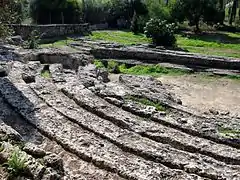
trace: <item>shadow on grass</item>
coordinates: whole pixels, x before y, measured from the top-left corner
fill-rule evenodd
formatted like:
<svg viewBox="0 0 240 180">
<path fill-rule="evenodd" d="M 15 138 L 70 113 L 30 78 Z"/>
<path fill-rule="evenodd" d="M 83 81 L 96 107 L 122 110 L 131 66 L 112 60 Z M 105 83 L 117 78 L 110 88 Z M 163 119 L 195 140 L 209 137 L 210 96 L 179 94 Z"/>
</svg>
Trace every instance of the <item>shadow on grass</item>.
<svg viewBox="0 0 240 180">
<path fill-rule="evenodd" d="M 196 34 L 188 32 L 181 32 L 180 34 L 183 36 L 188 37 L 190 39 L 196 40 L 200 40 L 208 42 L 222 43 L 229 44 L 240 44 L 240 38 L 238 37 L 232 37 L 227 34 L 218 32 L 205 32 L 200 34 Z"/>
</svg>

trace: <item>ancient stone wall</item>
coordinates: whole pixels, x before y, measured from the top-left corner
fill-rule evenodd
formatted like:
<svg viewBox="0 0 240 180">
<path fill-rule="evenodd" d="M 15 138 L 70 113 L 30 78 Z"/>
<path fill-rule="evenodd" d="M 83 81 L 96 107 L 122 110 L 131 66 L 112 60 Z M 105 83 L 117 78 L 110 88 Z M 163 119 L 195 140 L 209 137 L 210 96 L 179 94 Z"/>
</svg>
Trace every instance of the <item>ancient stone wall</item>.
<svg viewBox="0 0 240 180">
<path fill-rule="evenodd" d="M 164 50 L 154 50 L 142 48 L 112 48 L 99 47 L 91 49 L 91 53 L 97 58 L 104 59 L 136 59 L 143 62 L 144 63 L 153 63 L 155 64 L 165 62 L 176 64 L 186 65 L 191 66 L 201 66 L 214 68 L 225 69 L 234 69 L 239 70 L 240 68 L 240 60 L 238 59 L 229 58 L 214 56 L 205 56 L 191 53 L 174 51 Z"/>
<path fill-rule="evenodd" d="M 30 33 L 34 30 L 36 30 L 41 34 L 42 38 L 46 38 L 62 36 L 72 34 L 88 34 L 90 31 L 89 25 L 87 24 L 59 24 L 41 25 L 27 25 L 15 24 L 10 26 L 14 27 L 13 28 L 16 34 L 16 35 L 20 35 L 24 38 L 28 37 Z"/>
<path fill-rule="evenodd" d="M 109 28 L 108 23 L 104 23 L 100 24 L 95 24 L 90 26 L 90 29 L 93 30 L 105 30 Z"/>
</svg>

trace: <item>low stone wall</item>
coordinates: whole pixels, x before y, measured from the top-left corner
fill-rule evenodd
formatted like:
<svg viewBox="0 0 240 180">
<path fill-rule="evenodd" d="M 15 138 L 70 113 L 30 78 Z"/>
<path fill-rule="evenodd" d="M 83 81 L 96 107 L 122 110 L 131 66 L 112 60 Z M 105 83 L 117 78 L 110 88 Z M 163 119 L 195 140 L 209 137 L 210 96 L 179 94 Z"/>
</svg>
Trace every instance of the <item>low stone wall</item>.
<svg viewBox="0 0 240 180">
<path fill-rule="evenodd" d="M 227 58 L 214 56 L 205 56 L 197 54 L 189 53 L 174 51 L 170 51 L 158 50 L 160 51 L 149 50 L 138 48 L 110 48 L 98 47 L 100 48 L 95 48 L 91 50 L 91 52 L 96 58 L 107 59 L 133 59 L 138 60 L 145 63 L 152 63 L 156 64 L 158 63 L 165 62 L 189 66 L 202 66 L 210 68 L 228 69 L 239 70 L 240 70 L 240 59 Z"/>
<path fill-rule="evenodd" d="M 98 24 L 90 25 L 90 28 L 92 31 L 97 30 L 105 30 L 109 28 L 108 23 L 101 23 L 103 24 Z"/>
<path fill-rule="evenodd" d="M 14 30 L 16 35 L 21 35 L 23 39 L 24 38 L 27 38 L 32 31 L 35 30 L 36 30 L 41 34 L 42 38 L 48 38 L 62 36 L 72 34 L 89 34 L 90 32 L 89 24 L 59 24 L 41 25 L 28 25 L 14 24 L 10 26 L 13 27 Z"/>
</svg>

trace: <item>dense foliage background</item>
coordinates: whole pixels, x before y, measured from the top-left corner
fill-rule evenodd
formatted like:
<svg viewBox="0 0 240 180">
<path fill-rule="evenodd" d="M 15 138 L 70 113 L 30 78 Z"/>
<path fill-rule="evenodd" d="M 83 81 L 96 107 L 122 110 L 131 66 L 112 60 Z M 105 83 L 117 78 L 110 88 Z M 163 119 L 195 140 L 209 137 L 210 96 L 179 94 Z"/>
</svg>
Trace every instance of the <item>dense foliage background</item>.
<svg viewBox="0 0 240 180">
<path fill-rule="evenodd" d="M 136 17 L 142 21 L 138 24 L 145 23 L 150 19 L 153 18 L 175 22 L 183 22 L 184 20 L 188 20 L 190 25 L 195 25 L 198 30 L 199 22 L 205 22 L 209 24 L 214 24 L 227 22 L 231 25 L 237 25 L 239 22 L 239 8 L 240 0 L 51 0 L 53 1 L 45 0 L 30 0 L 30 15 L 33 20 L 33 22 L 41 24 L 58 23 L 72 23 L 87 22 L 92 24 L 103 23 L 107 22 L 110 26 L 115 27 L 119 24 L 123 24 L 125 22 L 129 27 L 135 11 Z"/>
<path fill-rule="evenodd" d="M 151 19 L 165 21 L 169 24 L 174 23 L 181 26 L 194 27 L 195 32 L 199 32 L 203 23 L 207 26 L 218 26 L 227 25 L 233 27 L 240 27 L 240 0 L 9 0 L 8 3 L 0 7 L 0 23 L 1 21 L 0 30 L 3 35 L 4 24 L 19 23 L 23 22 L 41 24 L 63 24 L 81 23 L 86 22 L 91 24 L 108 23 L 110 28 L 118 28 L 131 29 L 136 34 L 140 32 L 143 33 L 147 22 Z"/>
</svg>

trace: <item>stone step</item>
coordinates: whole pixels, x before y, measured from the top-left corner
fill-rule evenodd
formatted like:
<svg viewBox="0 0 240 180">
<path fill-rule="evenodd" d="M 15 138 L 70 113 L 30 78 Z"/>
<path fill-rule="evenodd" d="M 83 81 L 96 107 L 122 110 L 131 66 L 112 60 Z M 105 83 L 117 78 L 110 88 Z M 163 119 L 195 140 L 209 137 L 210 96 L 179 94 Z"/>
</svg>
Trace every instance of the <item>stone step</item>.
<svg viewBox="0 0 240 180">
<path fill-rule="evenodd" d="M 63 162 L 64 174 L 65 179 L 77 179 L 82 180 L 80 179 L 99 180 L 105 179 L 110 180 L 114 179 L 119 180 L 123 179 L 116 174 L 98 168 L 91 163 L 84 161 L 75 155 L 65 150 L 59 145 L 56 142 L 52 141 L 39 132 L 39 131 L 22 118 L 21 118 L 19 114 L 12 110 L 10 106 L 3 101 L 2 97 L 0 97 L 0 121 L 3 120 L 3 122 L 8 123 L 17 133 L 12 133 L 8 130 L 10 138 L 16 140 L 16 136 L 19 140 L 19 133 L 23 139 L 23 141 L 29 143 L 29 142 L 34 143 L 35 146 L 43 150 L 48 153 L 49 152 L 56 154 L 58 154 L 61 158 Z M 3 129 L 7 129 L 0 123 L 0 135 Z M 35 149 L 34 154 L 38 153 Z"/>
<path fill-rule="evenodd" d="M 166 93 L 166 89 L 162 86 L 161 82 L 149 77 L 145 77 L 128 75 L 120 75 L 119 82 L 124 85 L 125 89 L 131 89 L 130 96 L 139 96 L 145 99 L 147 99 L 155 103 L 158 103 L 166 107 L 167 107 L 168 112 L 165 117 L 160 113 L 153 113 L 150 119 L 159 123 L 182 131 L 192 135 L 202 137 L 220 143 L 226 144 L 239 149 L 240 147 L 239 140 L 232 139 L 227 139 L 221 136 L 220 135 L 217 130 L 219 125 L 240 127 L 240 123 L 239 119 L 235 118 L 231 118 L 210 117 L 201 115 L 194 110 L 176 103 L 178 102 L 172 96 L 168 96 L 168 93 Z M 114 87 L 110 86 L 107 90 Z M 104 92 L 105 94 L 109 94 L 108 92 Z M 112 90 L 111 93 L 115 93 Z"/>
<path fill-rule="evenodd" d="M 52 71 L 52 74 L 57 73 L 57 77 L 64 79 L 63 83 L 56 83 L 59 88 L 68 91 L 67 93 L 71 99 L 72 97 L 79 105 L 83 107 L 89 111 L 118 125 L 119 126 L 135 132 L 151 139 L 158 142 L 169 144 L 174 147 L 178 149 L 187 151 L 192 152 L 197 152 L 201 154 L 209 156 L 221 161 L 231 164 L 240 164 L 240 152 L 239 150 L 223 144 L 216 143 L 207 139 L 192 135 L 163 125 L 149 120 L 141 118 L 125 111 L 107 102 L 86 89 L 84 87 L 74 75 L 74 74 L 66 76 L 55 68 L 56 71 Z M 118 85 L 114 86 L 110 86 L 109 89 L 110 92 L 106 93 L 109 88 L 105 88 L 105 91 L 101 91 L 101 95 L 103 96 L 107 94 L 112 96 L 114 91 L 120 93 L 123 89 Z M 67 104 L 71 104 L 74 102 L 71 101 Z M 64 110 L 65 107 L 60 109 Z M 119 96 L 116 93 L 115 96 Z M 53 106 L 57 108 L 57 105 Z M 114 89 L 117 87 L 119 89 Z M 91 113 L 89 113 L 91 117 Z"/>
<path fill-rule="evenodd" d="M 121 149 L 108 141 L 97 136 L 91 132 L 83 129 L 75 123 L 71 122 L 67 119 L 48 106 L 40 99 L 36 95 L 32 90 L 28 88 L 27 84 L 17 83 L 12 84 L 7 78 L 2 78 L 0 81 L 0 90 L 5 99 L 30 123 L 40 130 L 45 135 L 54 140 L 66 149 L 77 155 L 86 161 L 91 161 L 96 166 L 100 168 L 115 172 L 122 177 L 129 179 L 150 179 L 159 178 L 184 179 L 203 179 L 196 175 L 184 173 L 184 171 L 172 169 L 155 162 L 149 161 L 130 153 L 122 151 Z"/>
<path fill-rule="evenodd" d="M 167 162 L 172 166 L 182 169 L 184 169 L 189 172 L 192 171 L 186 167 L 185 168 L 183 163 L 179 163 L 178 158 L 183 159 L 185 158 L 184 162 L 189 162 L 193 161 L 202 164 L 198 156 L 192 155 L 188 158 L 189 155 L 183 152 L 180 152 L 170 147 L 165 145 L 152 142 L 133 133 L 129 131 L 121 129 L 106 121 L 97 117 L 95 117 L 91 114 L 79 108 L 75 105 L 74 107 L 74 102 L 63 96 L 57 92 L 55 86 L 43 81 L 44 82 L 39 82 L 35 85 L 32 84 L 31 86 L 38 95 L 46 101 L 51 106 L 60 112 L 73 121 L 79 124 L 85 128 L 107 139 L 120 147 L 125 149 L 129 149 L 133 152 L 136 151 L 136 153 L 151 160 L 153 156 L 155 159 L 164 159 L 159 161 L 163 164 Z M 89 99 L 90 102 L 96 101 L 90 98 L 94 96 L 90 91 L 86 94 L 83 93 L 75 89 L 71 92 L 75 92 L 76 94 L 71 94 L 74 100 L 76 95 L 77 94 L 83 98 L 81 99 Z M 208 160 L 212 164 L 216 164 L 216 168 L 219 164 L 221 166 L 218 162 L 213 162 L 210 157 Z M 86 102 L 80 101 L 76 103 L 83 105 Z M 98 102 L 98 105 L 104 105 L 106 109 L 106 105 L 101 102 Z M 201 171 L 202 167 L 198 166 L 198 171 Z M 95 103 L 95 107 L 91 107 L 91 109 L 97 109 L 96 105 Z M 71 88 L 72 87 L 80 87 L 72 84 Z M 201 157 L 200 159 L 206 159 L 206 157 Z M 171 158 L 168 161 L 165 157 Z M 86 89 L 82 89 L 82 91 L 86 91 Z M 176 153 L 177 157 L 173 157 Z M 162 153 L 156 153 L 156 151 Z M 69 108 L 69 103 L 71 105 Z M 180 155 L 183 153 L 185 155 Z M 208 167 L 206 164 L 204 166 Z M 217 174 L 221 173 L 219 171 Z M 176 162 L 173 160 L 177 160 Z"/>
<path fill-rule="evenodd" d="M 96 58 L 105 59 L 136 59 L 145 63 L 152 63 L 156 64 L 159 63 L 164 62 L 183 65 L 202 66 L 210 68 L 225 69 L 239 70 L 240 66 L 240 60 L 236 58 L 232 58 L 212 56 L 205 56 L 198 54 L 188 53 L 176 51 L 167 51 L 163 50 L 157 51 L 154 50 L 135 47 L 115 48 L 116 47 L 111 48 L 101 47 L 94 47 L 91 51 L 91 52 Z"/>
</svg>

